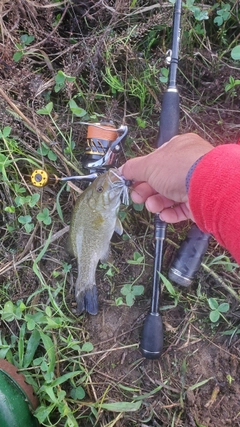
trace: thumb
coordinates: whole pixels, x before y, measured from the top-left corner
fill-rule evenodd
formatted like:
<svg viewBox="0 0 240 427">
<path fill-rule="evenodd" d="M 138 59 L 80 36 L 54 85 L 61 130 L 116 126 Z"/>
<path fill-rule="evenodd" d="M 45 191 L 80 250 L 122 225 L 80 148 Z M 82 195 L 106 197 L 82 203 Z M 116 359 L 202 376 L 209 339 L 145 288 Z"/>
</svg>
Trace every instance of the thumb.
<svg viewBox="0 0 240 427">
<path fill-rule="evenodd" d="M 147 181 L 148 179 L 148 175 L 146 165 L 146 158 L 149 156 L 142 156 L 140 157 L 128 160 L 125 164 L 121 166 L 120 171 L 121 173 L 126 179 L 136 181 Z"/>
</svg>

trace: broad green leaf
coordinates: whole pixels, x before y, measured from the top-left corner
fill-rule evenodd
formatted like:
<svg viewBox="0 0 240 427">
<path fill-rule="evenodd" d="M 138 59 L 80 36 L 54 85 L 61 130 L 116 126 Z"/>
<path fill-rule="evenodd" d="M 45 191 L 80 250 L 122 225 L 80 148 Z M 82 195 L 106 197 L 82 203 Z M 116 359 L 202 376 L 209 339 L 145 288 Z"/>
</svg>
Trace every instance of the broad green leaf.
<svg viewBox="0 0 240 427">
<path fill-rule="evenodd" d="M 5 138 L 9 137 L 9 136 L 11 132 L 11 127 L 10 126 L 6 126 L 5 128 L 4 126 L 2 133 Z"/>
<path fill-rule="evenodd" d="M 144 204 L 141 204 L 133 203 L 133 207 L 135 211 L 139 212 L 143 210 L 144 206 Z"/>
<path fill-rule="evenodd" d="M 35 37 L 31 35 L 25 34 L 20 37 L 21 42 L 25 45 L 29 45 L 30 44 L 34 41 Z"/>
<path fill-rule="evenodd" d="M 26 224 L 31 222 L 32 218 L 30 215 L 24 215 L 26 216 L 21 216 L 18 218 L 18 222 L 22 224 Z"/>
<path fill-rule="evenodd" d="M 208 12 L 206 11 L 201 10 L 198 8 L 196 8 L 194 12 L 194 16 L 196 20 L 200 21 L 207 20 L 209 19 Z"/>
<path fill-rule="evenodd" d="M 5 213 L 6 212 L 13 213 L 15 212 L 15 207 L 13 206 L 8 206 L 4 208 Z"/>
<path fill-rule="evenodd" d="M 235 60 L 240 60 L 240 45 L 238 45 L 234 47 L 231 52 L 231 57 Z"/>
<path fill-rule="evenodd" d="M 38 153 L 44 156 L 46 156 L 48 153 L 49 152 L 49 148 L 46 144 L 42 143 L 41 145 L 42 146 L 38 148 L 37 151 Z"/>
<path fill-rule="evenodd" d="M 70 395 L 74 400 L 82 400 L 85 396 L 85 390 L 80 386 L 77 387 L 72 389 L 71 388 Z"/>
<path fill-rule="evenodd" d="M 1 319 L 9 322 L 15 319 L 14 310 L 14 303 L 13 305 L 12 301 L 7 301 L 4 305 L 3 310 L 1 312 Z"/>
<path fill-rule="evenodd" d="M 17 196 L 14 200 L 17 207 L 21 206 L 26 202 L 26 198 L 23 196 Z"/>
<path fill-rule="evenodd" d="M 30 207 L 34 207 L 39 200 L 40 198 L 40 194 L 36 193 L 34 193 L 31 197 L 31 198 L 28 204 L 29 204 Z"/>
<path fill-rule="evenodd" d="M 218 303 L 216 299 L 214 298 L 209 298 L 208 301 L 209 307 L 213 310 L 218 309 L 219 304 Z"/>
<path fill-rule="evenodd" d="M 87 342 L 82 345 L 82 349 L 81 350 L 85 352 L 91 352 L 94 348 L 92 343 L 91 342 Z"/>
<path fill-rule="evenodd" d="M 27 233 L 31 233 L 34 228 L 34 224 L 32 223 L 28 223 L 24 225 L 24 227 Z"/>
<path fill-rule="evenodd" d="M 214 323 L 218 321 L 220 316 L 219 312 L 216 310 L 212 310 L 214 311 L 211 311 L 209 316 L 211 321 Z"/>
<path fill-rule="evenodd" d="M 142 285 L 135 285 L 132 287 L 132 291 L 133 295 L 138 296 L 142 295 L 144 292 L 144 286 Z"/>
<path fill-rule="evenodd" d="M 52 311 L 50 306 L 47 306 L 45 310 L 45 311 L 47 315 L 47 316 L 51 317 L 52 315 Z"/>
<path fill-rule="evenodd" d="M 133 306 L 134 302 L 135 299 L 133 294 L 131 293 L 130 293 L 126 295 L 126 302 L 129 307 Z"/>
<path fill-rule="evenodd" d="M 55 75 L 55 81 L 57 85 L 63 85 L 65 81 L 65 77 L 64 73 L 60 70 L 57 73 L 56 77 Z"/>
<path fill-rule="evenodd" d="M 49 210 L 46 208 L 44 208 L 43 211 L 39 212 L 37 216 L 37 219 L 41 222 L 42 222 L 46 225 L 52 224 L 51 223 L 52 221 L 50 216 L 49 215 Z"/>
<path fill-rule="evenodd" d="M 15 62 L 19 62 L 23 56 L 23 52 L 22 51 L 18 51 L 14 53 L 13 58 L 13 59 Z"/>
<path fill-rule="evenodd" d="M 50 115 L 52 111 L 53 107 L 53 102 L 49 102 L 46 106 L 41 109 L 37 110 L 37 114 L 44 115 Z"/>
<path fill-rule="evenodd" d="M 218 16 L 214 18 L 214 23 L 215 23 L 219 26 L 221 26 L 223 23 L 224 22 L 222 16 Z"/>
<path fill-rule="evenodd" d="M 218 308 L 218 309 L 221 313 L 225 313 L 229 311 L 230 305 L 229 307 L 229 303 L 221 303 Z"/>
<path fill-rule="evenodd" d="M 132 291 L 131 290 L 132 285 L 130 284 L 125 284 L 121 289 L 121 294 L 126 296 L 128 294 Z"/>
<path fill-rule="evenodd" d="M 87 113 L 84 109 L 80 108 L 72 98 L 69 102 L 69 106 L 73 114 L 77 116 L 78 117 L 82 117 L 86 115 Z"/>
<path fill-rule="evenodd" d="M 51 150 L 49 150 L 47 154 L 47 155 L 49 159 L 49 160 L 54 161 L 58 160 L 57 159 L 57 155 Z"/>
<path fill-rule="evenodd" d="M 27 327 L 29 331 L 31 331 L 35 329 L 36 322 L 32 319 L 30 319 L 27 323 Z"/>
<path fill-rule="evenodd" d="M 45 421 L 53 410 L 55 406 L 55 405 L 53 402 L 52 404 L 46 407 L 44 406 L 43 405 L 38 407 L 35 412 L 35 415 L 40 423 L 41 424 Z"/>
</svg>

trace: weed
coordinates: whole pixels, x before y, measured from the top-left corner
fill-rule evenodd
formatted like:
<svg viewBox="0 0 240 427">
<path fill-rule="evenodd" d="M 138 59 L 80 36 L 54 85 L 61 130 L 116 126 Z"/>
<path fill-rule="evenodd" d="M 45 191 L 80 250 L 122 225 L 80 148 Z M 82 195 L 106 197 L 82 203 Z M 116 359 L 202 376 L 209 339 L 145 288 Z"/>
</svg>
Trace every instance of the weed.
<svg viewBox="0 0 240 427">
<path fill-rule="evenodd" d="M 123 296 L 125 297 L 125 301 L 126 305 L 130 307 L 134 304 L 136 297 L 142 295 L 144 292 L 144 286 L 142 285 L 135 285 L 135 284 L 138 280 L 140 276 L 138 276 L 132 283 L 128 283 L 124 284 L 120 291 Z M 133 255 L 133 259 L 126 260 L 129 265 L 136 265 L 143 266 L 144 269 L 145 263 L 145 257 L 138 252 L 136 250 Z M 124 304 L 124 301 L 122 297 L 119 297 L 115 299 L 115 301 L 116 305 L 120 305 Z"/>
<path fill-rule="evenodd" d="M 144 287 L 143 285 L 139 285 L 125 284 L 121 289 L 121 294 L 125 296 L 127 306 L 131 307 L 134 304 L 136 296 L 140 296 L 141 295 L 144 293 Z M 116 305 L 122 305 L 123 302 L 121 298 L 119 300 L 119 297 L 116 301 Z"/>
<path fill-rule="evenodd" d="M 25 53 L 25 47 L 28 46 L 34 41 L 35 37 L 31 35 L 25 34 L 23 34 L 20 38 L 21 43 L 16 43 L 16 47 L 18 48 L 17 52 L 15 52 L 13 56 L 13 60 L 16 62 L 18 62 L 21 60 Z"/>
<path fill-rule="evenodd" d="M 77 117 L 85 117 L 86 119 L 87 113 L 84 109 L 79 107 L 74 100 L 75 99 L 71 99 L 69 102 L 69 106 L 72 113 Z"/>
<path fill-rule="evenodd" d="M 59 70 L 55 76 L 55 83 L 56 83 L 54 87 L 54 91 L 57 93 L 62 89 L 65 87 L 66 82 L 75 82 L 77 78 L 69 76 L 65 74 L 62 70 Z"/>
<path fill-rule="evenodd" d="M 227 21 L 230 16 L 230 11 L 231 7 L 229 3 L 226 4 L 222 3 L 221 4 L 221 9 L 217 10 L 217 15 L 214 19 L 214 23 L 215 23 L 219 26 L 220 26 L 225 22 Z"/>
<path fill-rule="evenodd" d="M 46 225 L 50 225 L 52 221 L 51 217 L 50 216 L 49 210 L 48 208 L 44 208 L 43 211 L 39 212 L 37 215 L 37 219 L 41 222 L 42 222 Z"/>
<path fill-rule="evenodd" d="M 217 300 L 214 298 L 209 298 L 208 301 L 209 306 L 211 310 L 209 316 L 211 322 L 216 323 L 219 319 L 221 316 L 226 322 L 226 318 L 223 315 L 223 313 L 227 313 L 228 312 L 230 308 L 229 303 L 221 303 L 219 304 Z"/>
<path fill-rule="evenodd" d="M 226 377 L 229 385 L 231 386 L 233 381 L 234 381 L 234 379 L 229 373 Z"/>
<path fill-rule="evenodd" d="M 160 70 L 161 74 L 160 75 L 160 82 L 165 83 L 169 82 L 168 81 L 169 71 L 169 69 L 165 67 L 162 67 Z"/>
<path fill-rule="evenodd" d="M 137 265 L 142 265 L 142 264 L 144 260 L 144 256 L 142 255 L 138 252 L 134 252 L 133 257 L 133 259 L 131 260 L 127 260 L 128 264 Z"/>
<path fill-rule="evenodd" d="M 24 227 L 27 233 L 29 233 L 33 230 L 34 226 L 34 224 L 32 222 L 32 217 L 29 215 L 22 215 L 18 217 L 18 222 L 23 225 L 24 225 Z"/>
<path fill-rule="evenodd" d="M 229 83 L 226 83 L 225 86 L 225 92 L 230 92 L 231 97 L 233 97 L 237 96 L 237 94 L 235 90 L 235 89 L 239 84 L 240 86 L 240 80 L 238 79 L 234 79 L 231 75 L 229 78 Z"/>
<path fill-rule="evenodd" d="M 49 146 L 48 146 L 43 142 L 42 142 L 40 147 L 37 150 L 38 153 L 42 156 L 46 156 L 49 160 L 54 161 L 58 160 L 57 159 L 57 155 L 53 152 Z"/>
<path fill-rule="evenodd" d="M 174 301 L 174 305 L 170 305 L 164 306 L 161 307 L 161 310 L 165 310 L 171 308 L 176 307 L 178 304 L 181 294 L 178 290 L 177 288 L 173 287 L 173 286 L 169 280 L 162 274 L 160 272 L 160 276 L 163 283 L 167 291 L 170 296 Z"/>
<path fill-rule="evenodd" d="M 194 5 L 195 1 L 196 0 L 185 0 L 187 1 L 183 3 L 183 7 L 184 7 L 193 13 L 195 19 L 198 21 L 208 20 L 209 19 L 208 12 L 204 10 L 200 10 L 202 9 L 198 6 Z"/>
</svg>

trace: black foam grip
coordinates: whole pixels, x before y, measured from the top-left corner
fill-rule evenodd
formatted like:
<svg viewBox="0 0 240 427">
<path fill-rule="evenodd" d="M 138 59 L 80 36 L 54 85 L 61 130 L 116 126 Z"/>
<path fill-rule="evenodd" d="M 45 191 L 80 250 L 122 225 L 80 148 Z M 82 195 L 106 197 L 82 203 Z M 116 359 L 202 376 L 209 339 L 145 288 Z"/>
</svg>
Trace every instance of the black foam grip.
<svg viewBox="0 0 240 427">
<path fill-rule="evenodd" d="M 189 231 L 185 240 L 180 247 L 177 252 L 173 263 L 170 269 L 169 274 L 169 278 L 175 282 L 181 285 L 186 286 L 190 285 L 200 267 L 203 257 L 207 251 L 210 235 L 201 231 L 198 227 L 194 224 Z"/>
<path fill-rule="evenodd" d="M 157 359 L 160 357 L 163 347 L 163 328 L 162 319 L 160 315 L 155 313 L 149 313 L 146 318 L 144 323 L 140 345 L 140 349 L 143 356 L 148 359 Z"/>
<path fill-rule="evenodd" d="M 168 141 L 174 136 L 178 134 L 179 130 L 179 114 L 180 110 L 179 103 L 179 94 L 177 90 L 173 89 L 168 89 L 163 96 L 161 112 L 160 121 L 160 127 L 159 132 L 156 143 L 158 148 L 163 144 Z"/>
</svg>

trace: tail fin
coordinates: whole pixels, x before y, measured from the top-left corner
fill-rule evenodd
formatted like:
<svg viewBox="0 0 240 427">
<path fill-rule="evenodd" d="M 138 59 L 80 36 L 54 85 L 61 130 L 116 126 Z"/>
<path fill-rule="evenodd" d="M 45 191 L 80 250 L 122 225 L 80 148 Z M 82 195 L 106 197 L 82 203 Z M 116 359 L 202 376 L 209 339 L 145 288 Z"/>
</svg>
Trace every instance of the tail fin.
<svg viewBox="0 0 240 427">
<path fill-rule="evenodd" d="M 92 315 L 96 315 L 98 312 L 98 301 L 97 288 L 95 284 L 93 287 L 87 289 L 76 294 L 77 308 L 77 314 L 79 315 L 83 312 L 85 311 Z"/>
</svg>

